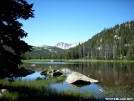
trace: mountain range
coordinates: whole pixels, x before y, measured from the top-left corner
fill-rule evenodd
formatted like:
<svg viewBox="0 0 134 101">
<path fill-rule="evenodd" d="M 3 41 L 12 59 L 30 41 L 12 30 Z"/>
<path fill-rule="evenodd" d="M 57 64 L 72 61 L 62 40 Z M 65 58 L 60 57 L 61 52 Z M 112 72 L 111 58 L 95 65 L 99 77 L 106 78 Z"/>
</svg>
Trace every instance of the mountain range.
<svg viewBox="0 0 134 101">
<path fill-rule="evenodd" d="M 55 54 L 59 53 L 65 50 L 67 50 L 71 48 L 75 47 L 80 43 L 72 43 L 70 44 L 62 42 L 57 43 L 59 44 L 53 46 L 45 45 L 37 46 L 33 46 L 33 50 L 30 52 L 26 52 L 23 57 L 27 58 L 28 59 L 35 58 L 33 59 L 39 58 L 37 59 L 41 58 L 39 59 L 44 58 L 51 58 L 49 57 Z"/>
<path fill-rule="evenodd" d="M 39 47 L 44 47 L 46 49 L 51 47 L 55 47 L 63 49 L 69 49 L 77 46 L 78 44 L 79 46 L 79 43 L 69 43 L 71 44 L 68 43 L 61 42 L 57 43 L 57 44 L 53 46 L 46 45 L 36 46 Z M 81 45 L 82 42 L 80 42 Z"/>
<path fill-rule="evenodd" d="M 46 45 L 35 48 L 32 52 L 36 51 L 37 54 L 36 57 L 32 57 L 36 54 L 29 53 L 24 57 L 37 58 L 56 59 L 101 59 L 105 60 L 122 59 L 134 59 L 134 20 L 130 21 L 128 21 L 124 23 L 120 24 L 116 24 L 115 26 L 108 28 L 103 29 L 103 30 L 95 35 L 90 39 L 81 44 L 82 43 L 75 43 L 69 44 L 61 42 L 54 46 L 46 46 Z M 41 49 L 41 51 L 38 51 L 36 50 Z M 57 50 L 58 51 L 54 51 L 56 48 Z M 53 48 L 53 50 L 52 49 L 50 48 Z"/>
</svg>

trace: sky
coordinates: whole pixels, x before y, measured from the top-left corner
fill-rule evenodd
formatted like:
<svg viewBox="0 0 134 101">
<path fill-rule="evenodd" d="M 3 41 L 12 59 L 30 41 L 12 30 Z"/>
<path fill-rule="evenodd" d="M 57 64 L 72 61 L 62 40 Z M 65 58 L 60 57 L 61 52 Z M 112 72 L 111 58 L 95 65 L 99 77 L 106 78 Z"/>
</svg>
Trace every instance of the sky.
<svg viewBox="0 0 134 101">
<path fill-rule="evenodd" d="M 60 42 L 69 43 L 85 42 L 86 41 L 90 39 L 96 34 L 102 31 L 104 28 L 108 28 L 113 27 L 117 24 L 120 24 L 124 22 L 134 20 L 134 0 L 27 0 L 28 3 L 34 3 L 33 9 L 34 9 L 35 18 L 30 18 L 27 20 L 20 20 L 20 21 L 23 25 L 22 29 L 23 29 L 28 33 L 28 37 L 21 39 L 23 40 L 30 45 L 37 46 L 46 45 L 53 46 Z"/>
</svg>

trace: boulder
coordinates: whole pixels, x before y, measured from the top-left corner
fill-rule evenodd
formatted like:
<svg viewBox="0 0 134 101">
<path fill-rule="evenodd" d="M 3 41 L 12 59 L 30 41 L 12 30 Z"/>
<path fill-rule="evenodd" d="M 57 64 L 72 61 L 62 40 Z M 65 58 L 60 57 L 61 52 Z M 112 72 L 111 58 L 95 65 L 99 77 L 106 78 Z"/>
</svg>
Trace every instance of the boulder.
<svg viewBox="0 0 134 101">
<path fill-rule="evenodd" d="M 80 84 L 85 83 L 83 84 L 88 83 L 97 83 L 99 81 L 94 79 L 93 79 L 86 76 L 78 72 L 74 72 L 68 76 L 66 80 L 66 82 L 70 83 L 74 83 L 75 85 L 75 83 L 79 84 L 82 83 Z"/>
<path fill-rule="evenodd" d="M 7 89 L 1 89 L 0 92 L 3 93 L 7 91 Z"/>
<path fill-rule="evenodd" d="M 37 77 L 36 80 L 42 80 L 42 78 L 41 77 Z"/>
<path fill-rule="evenodd" d="M 63 75 L 63 73 L 59 71 L 55 71 L 57 72 L 53 72 L 53 76 L 59 76 Z"/>
<path fill-rule="evenodd" d="M 33 67 L 37 66 L 35 64 L 31 64 L 32 68 Z"/>
<path fill-rule="evenodd" d="M 41 72 L 41 75 L 45 75 L 54 76 L 59 76 L 64 74 L 62 72 L 58 70 L 54 70 L 50 67 L 45 70 L 46 71 Z"/>
<path fill-rule="evenodd" d="M 6 89 L 1 89 L 0 92 L 0 99 L 4 96 L 2 94 L 8 90 Z"/>
<path fill-rule="evenodd" d="M 52 73 L 54 70 L 50 67 L 45 70 L 46 71 L 41 72 L 41 75 L 46 75 Z"/>
</svg>

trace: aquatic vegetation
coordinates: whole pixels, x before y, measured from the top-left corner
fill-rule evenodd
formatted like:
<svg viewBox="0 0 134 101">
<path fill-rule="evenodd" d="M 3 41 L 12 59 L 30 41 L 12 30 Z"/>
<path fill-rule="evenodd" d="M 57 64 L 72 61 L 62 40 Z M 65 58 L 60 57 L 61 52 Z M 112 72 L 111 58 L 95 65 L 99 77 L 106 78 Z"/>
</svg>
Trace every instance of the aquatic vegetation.
<svg viewBox="0 0 134 101">
<path fill-rule="evenodd" d="M 30 82 L 26 81 L 24 81 L 32 84 L 28 87 L 24 85 L 28 84 L 26 83 L 23 84 L 24 87 L 21 89 L 25 88 L 28 90 L 27 92 L 22 90 L 23 92 L 12 89 L 11 88 L 9 92 L 5 93 L 4 98 L 10 98 L 13 93 L 14 97 L 10 99 L 15 99 L 15 95 L 17 100 L 17 101 L 21 98 L 25 100 L 33 96 L 36 98 L 46 100 L 44 99 L 49 98 L 51 100 L 57 100 L 57 101 L 61 100 L 65 100 L 67 99 L 71 101 L 74 100 L 78 100 L 76 101 L 91 99 L 91 97 L 89 97 L 90 93 L 92 97 L 93 96 L 94 101 L 102 99 L 102 101 L 107 97 L 113 98 L 117 97 L 118 98 L 125 98 L 123 97 L 130 98 L 134 98 L 133 94 L 134 90 L 133 72 L 134 72 L 133 63 L 117 62 L 113 63 L 108 61 L 104 63 L 102 62 L 87 62 L 77 63 L 73 63 L 70 65 L 71 62 L 65 65 L 65 64 L 60 65 L 55 64 L 55 65 L 49 63 L 49 65 L 47 64 L 37 64 L 36 67 L 31 67 L 30 63 L 25 64 L 25 67 L 32 70 L 41 72 L 46 70 L 47 68 L 51 66 L 53 70 L 60 70 L 62 71 L 66 74 L 62 76 L 46 76 L 35 75 L 35 77 L 37 76 L 36 82 L 34 81 Z M 92 77 L 102 82 L 95 85 L 94 84 L 87 87 L 81 87 L 81 85 L 69 85 L 64 82 L 66 78 L 72 71 L 75 72 L 73 71 L 79 72 L 87 76 Z M 75 87 L 79 87 L 78 89 L 74 89 Z M 84 94 L 83 91 L 88 91 Z M 14 81 L 11 83 L 15 85 Z M 35 95 L 31 93 L 36 92 Z M 68 88 L 72 90 L 68 91 Z M 1 87 L 1 83 L 0 88 L 3 88 L 5 87 Z M 19 89 L 17 88 L 13 87 L 16 89 Z M 90 89 L 90 88 L 90 87 L 94 89 Z M 87 98 L 85 97 L 83 96 L 87 96 Z M 16 100 L 12 100 L 10 101 L 14 101 Z M 54 86 L 50 86 L 53 85 L 54 83 Z M 43 63 L 45 62 L 40 62 Z M 41 86 L 36 86 L 39 85 Z M 11 95 L 10 97 L 8 96 Z"/>
<path fill-rule="evenodd" d="M 126 98 L 134 98 L 133 91 L 134 93 L 134 86 L 132 85 L 119 85 L 121 86 L 113 87 L 104 87 L 106 92 L 105 92 L 103 96 L 108 97 L 113 97 Z"/>
<path fill-rule="evenodd" d="M 50 73 L 51 71 L 51 74 L 54 70 L 50 67 L 45 70 L 46 71 L 41 72 L 41 75 L 46 75 Z"/>
<path fill-rule="evenodd" d="M 56 83 L 62 83 L 64 80 L 65 82 L 65 80 L 67 76 L 66 75 L 63 75 L 54 77 L 53 78 Z"/>
<path fill-rule="evenodd" d="M 4 93 L 3 94 L 3 98 L 0 100 L 7 101 L 22 101 L 26 100 L 25 101 L 34 99 L 35 100 L 43 100 L 41 99 L 45 100 L 46 98 L 46 100 L 50 99 L 48 100 L 59 101 L 64 100 L 64 101 L 68 100 L 72 100 L 74 101 L 94 99 L 95 101 L 95 99 L 92 93 L 88 92 L 89 93 L 84 92 L 86 93 L 77 92 L 69 90 L 67 91 L 62 91 L 58 92 L 58 91 L 49 87 L 50 83 L 54 82 L 50 79 L 51 80 L 40 80 L 36 81 L 38 80 L 32 81 L 19 81 L 19 80 L 14 82 L 10 82 L 6 80 L 0 80 L 0 88 L 6 88 L 8 91 Z"/>
</svg>

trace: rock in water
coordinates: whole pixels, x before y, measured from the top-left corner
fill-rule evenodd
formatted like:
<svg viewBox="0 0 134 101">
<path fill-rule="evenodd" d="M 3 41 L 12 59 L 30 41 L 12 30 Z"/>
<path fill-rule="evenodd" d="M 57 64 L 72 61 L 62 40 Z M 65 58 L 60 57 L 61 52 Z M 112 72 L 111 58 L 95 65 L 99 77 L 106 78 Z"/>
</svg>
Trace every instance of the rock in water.
<svg viewBox="0 0 134 101">
<path fill-rule="evenodd" d="M 71 83 L 79 82 L 80 81 L 85 83 L 85 82 L 89 83 L 87 82 L 92 83 L 97 83 L 99 81 L 94 79 L 93 79 L 86 76 L 78 72 L 74 72 L 68 76 L 66 80 L 66 82 Z"/>
<path fill-rule="evenodd" d="M 45 75 L 49 74 L 53 72 L 53 69 L 50 67 L 45 70 L 46 71 L 41 72 L 41 75 Z"/>
<path fill-rule="evenodd" d="M 64 74 L 62 72 L 58 70 L 54 70 L 50 67 L 45 70 L 46 71 L 41 72 L 41 75 L 45 75 L 54 76 L 59 76 Z"/>
<path fill-rule="evenodd" d="M 34 67 L 37 65 L 33 64 L 30 66 Z"/>
<path fill-rule="evenodd" d="M 7 89 L 1 89 L 0 92 L 3 93 L 7 91 Z"/>
</svg>

